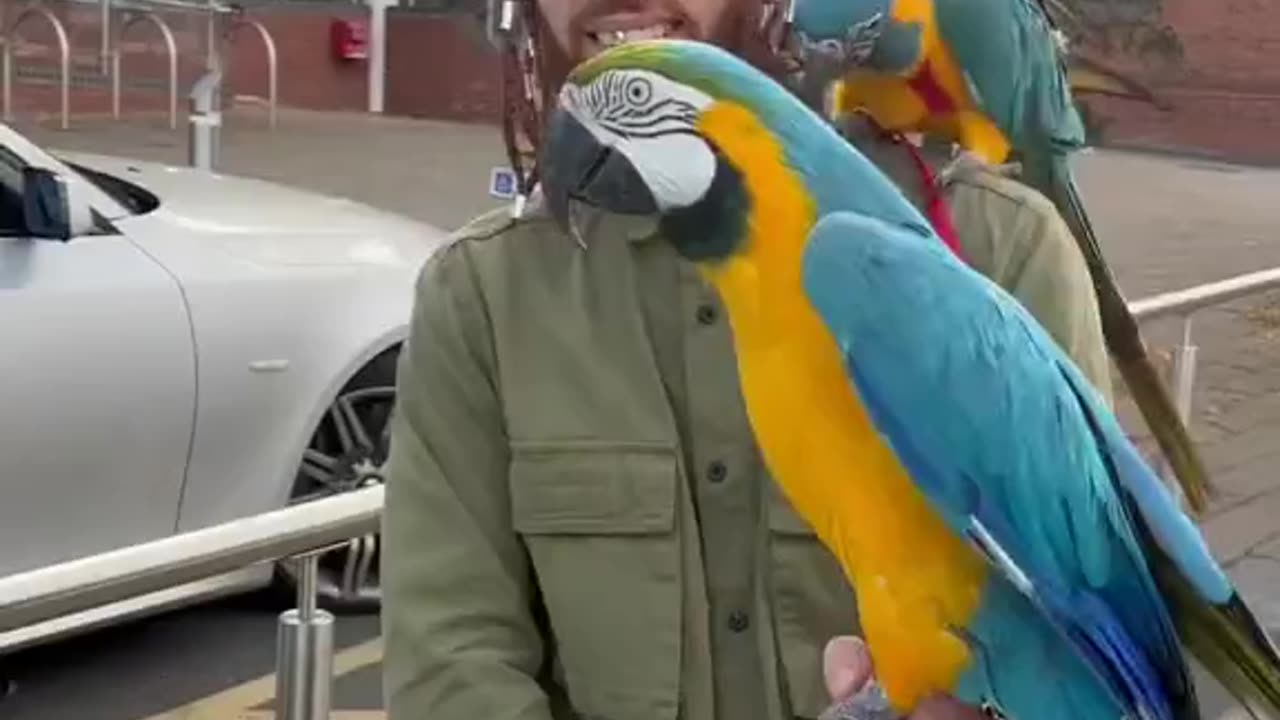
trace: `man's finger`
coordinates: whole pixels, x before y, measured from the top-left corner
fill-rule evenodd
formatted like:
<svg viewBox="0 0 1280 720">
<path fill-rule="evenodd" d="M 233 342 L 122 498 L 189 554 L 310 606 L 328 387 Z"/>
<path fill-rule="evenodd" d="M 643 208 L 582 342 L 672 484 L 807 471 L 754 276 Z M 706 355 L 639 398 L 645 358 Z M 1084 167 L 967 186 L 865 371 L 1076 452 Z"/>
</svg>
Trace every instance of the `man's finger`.
<svg viewBox="0 0 1280 720">
<path fill-rule="evenodd" d="M 831 639 L 824 648 L 823 659 L 824 678 L 829 697 L 836 702 L 849 698 L 864 686 L 870 678 L 872 670 L 871 660 L 865 644 L 859 638 L 852 636 L 838 636 Z"/>
<path fill-rule="evenodd" d="M 889 710 L 880 694 L 880 707 L 866 697 L 858 696 L 872 678 L 873 665 L 865 643 L 855 636 L 837 636 L 828 641 L 823 653 L 823 665 L 825 684 L 834 705 L 822 714 L 824 718 L 846 720 L 851 718 L 890 717 Z M 907 720 L 987 720 L 982 713 L 947 696 L 937 696 L 924 700 Z"/>
</svg>

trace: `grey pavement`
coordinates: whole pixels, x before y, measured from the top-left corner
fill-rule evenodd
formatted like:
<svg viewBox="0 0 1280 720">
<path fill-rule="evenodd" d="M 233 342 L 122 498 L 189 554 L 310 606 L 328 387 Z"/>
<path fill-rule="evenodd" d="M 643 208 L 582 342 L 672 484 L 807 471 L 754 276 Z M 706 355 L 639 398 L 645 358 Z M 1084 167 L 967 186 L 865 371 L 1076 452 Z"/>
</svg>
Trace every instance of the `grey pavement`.
<svg viewBox="0 0 1280 720">
<path fill-rule="evenodd" d="M 1082 156 L 1077 164 L 1084 195 L 1107 254 L 1127 296 L 1132 300 L 1280 264 L 1280 171 L 1238 167 L 1200 160 L 1099 150 Z M 1194 327 L 1199 360 L 1192 427 L 1221 492 L 1202 524 L 1210 544 L 1269 627 L 1280 628 L 1280 357 L 1280 292 L 1273 292 L 1197 313 Z M 360 115 L 281 110 L 277 129 L 269 130 L 260 111 L 238 110 L 227 114 L 221 171 L 269 179 L 370 203 L 449 229 L 500 202 L 486 195 L 490 169 L 506 162 L 495 128 Z M 124 123 L 82 120 L 67 132 L 44 126 L 19 126 L 29 136 L 48 147 L 106 153 L 181 164 L 186 152 L 185 131 L 170 132 L 159 120 Z M 1173 319 L 1146 326 L 1147 341 L 1164 357 L 1180 335 L 1181 325 Z M 1136 415 L 1121 392 L 1121 416 L 1137 437 L 1146 439 Z M 1227 706 L 1220 693 L 1209 689 L 1206 704 L 1214 717 Z"/>
<path fill-rule="evenodd" d="M 276 130 L 269 129 L 263 112 L 251 107 L 227 112 L 223 132 L 219 171 L 271 180 L 362 201 L 449 229 L 499 202 L 486 196 L 492 167 L 506 164 L 504 153 L 493 128 L 398 118 L 339 113 L 318 113 L 280 109 Z M 64 132 L 52 124 L 15 126 L 44 146 L 80 151 L 103 153 L 176 164 L 186 163 L 187 136 L 184 127 L 172 132 L 159 117 L 145 117 L 141 121 L 114 123 L 107 119 L 85 119 Z"/>
</svg>

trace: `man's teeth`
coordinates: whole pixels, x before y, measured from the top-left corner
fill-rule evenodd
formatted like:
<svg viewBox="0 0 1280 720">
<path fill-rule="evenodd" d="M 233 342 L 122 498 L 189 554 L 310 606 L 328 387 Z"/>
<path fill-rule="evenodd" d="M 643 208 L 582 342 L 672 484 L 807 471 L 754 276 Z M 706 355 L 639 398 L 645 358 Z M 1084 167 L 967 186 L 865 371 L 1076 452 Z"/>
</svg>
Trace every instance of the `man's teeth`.
<svg viewBox="0 0 1280 720">
<path fill-rule="evenodd" d="M 670 30 L 670 25 L 660 24 L 643 28 L 594 33 L 594 37 L 601 46 L 609 47 L 627 42 L 654 39 L 666 37 Z"/>
</svg>

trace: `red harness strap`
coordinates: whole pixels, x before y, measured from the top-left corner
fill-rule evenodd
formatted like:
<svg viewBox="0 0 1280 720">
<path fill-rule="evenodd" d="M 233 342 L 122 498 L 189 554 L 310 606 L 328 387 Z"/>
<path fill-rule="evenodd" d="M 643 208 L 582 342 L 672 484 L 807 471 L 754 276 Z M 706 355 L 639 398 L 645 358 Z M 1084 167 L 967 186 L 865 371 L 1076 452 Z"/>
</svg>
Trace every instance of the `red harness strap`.
<svg viewBox="0 0 1280 720">
<path fill-rule="evenodd" d="M 884 131 L 890 140 L 906 149 L 918 171 L 921 180 L 925 206 L 925 214 L 935 231 L 954 254 L 962 260 L 965 259 L 960 246 L 958 236 L 953 223 L 949 207 L 937 182 L 935 175 L 924 160 L 917 148 L 900 133 L 896 132 Z"/>
</svg>

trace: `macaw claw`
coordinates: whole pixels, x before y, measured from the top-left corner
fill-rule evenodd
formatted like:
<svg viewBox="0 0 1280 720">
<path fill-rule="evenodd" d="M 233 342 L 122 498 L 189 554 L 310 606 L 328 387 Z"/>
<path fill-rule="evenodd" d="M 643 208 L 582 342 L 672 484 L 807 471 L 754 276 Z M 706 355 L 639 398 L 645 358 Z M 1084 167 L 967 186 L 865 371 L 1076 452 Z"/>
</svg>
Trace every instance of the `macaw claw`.
<svg viewBox="0 0 1280 720">
<path fill-rule="evenodd" d="M 892 709 L 883 688 L 877 683 L 872 681 L 856 694 L 829 707 L 819 715 L 818 720 L 902 720 Z"/>
</svg>

